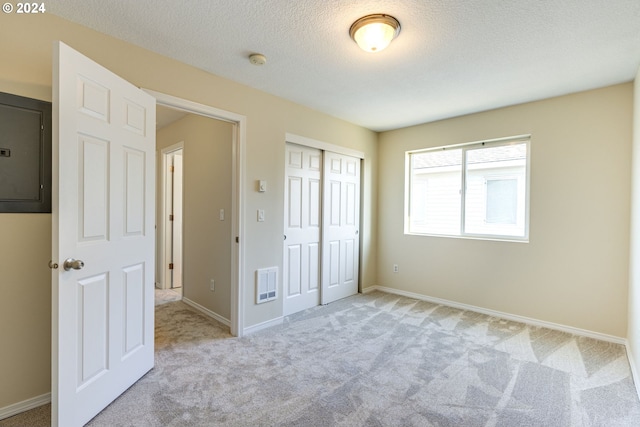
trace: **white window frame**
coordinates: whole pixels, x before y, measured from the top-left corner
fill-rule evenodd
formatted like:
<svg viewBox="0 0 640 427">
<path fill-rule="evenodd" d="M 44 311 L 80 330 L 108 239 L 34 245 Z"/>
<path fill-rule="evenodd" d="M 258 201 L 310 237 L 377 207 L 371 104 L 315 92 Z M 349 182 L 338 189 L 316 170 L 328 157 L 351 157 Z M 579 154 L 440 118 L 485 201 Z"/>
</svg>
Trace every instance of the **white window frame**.
<svg viewBox="0 0 640 427">
<path fill-rule="evenodd" d="M 531 136 L 529 134 L 458 144 L 405 151 L 405 181 L 404 226 L 404 234 L 409 235 L 437 237 L 490 240 L 529 243 L 530 215 Z M 524 143 L 526 147 L 526 155 L 524 217 L 524 236 L 502 235 L 469 233 L 464 231 L 465 215 L 465 209 L 466 157 L 466 150 L 482 147 L 493 147 Z M 412 175 L 411 160 L 411 155 L 434 151 L 450 150 L 452 149 L 462 149 L 461 187 L 460 222 L 459 234 L 420 233 L 410 229 L 411 196 L 411 179 Z"/>
</svg>

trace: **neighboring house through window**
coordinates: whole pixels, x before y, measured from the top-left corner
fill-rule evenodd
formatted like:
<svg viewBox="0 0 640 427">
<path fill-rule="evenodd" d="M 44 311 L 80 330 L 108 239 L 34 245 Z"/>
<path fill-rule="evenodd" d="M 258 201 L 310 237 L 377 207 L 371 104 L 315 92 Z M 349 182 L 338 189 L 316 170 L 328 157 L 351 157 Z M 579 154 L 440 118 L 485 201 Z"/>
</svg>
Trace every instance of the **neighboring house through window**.
<svg viewBox="0 0 640 427">
<path fill-rule="evenodd" d="M 526 136 L 407 152 L 408 178 L 405 230 L 408 234 L 440 235 L 512 240 L 528 240 L 528 193 L 530 137 Z"/>
</svg>

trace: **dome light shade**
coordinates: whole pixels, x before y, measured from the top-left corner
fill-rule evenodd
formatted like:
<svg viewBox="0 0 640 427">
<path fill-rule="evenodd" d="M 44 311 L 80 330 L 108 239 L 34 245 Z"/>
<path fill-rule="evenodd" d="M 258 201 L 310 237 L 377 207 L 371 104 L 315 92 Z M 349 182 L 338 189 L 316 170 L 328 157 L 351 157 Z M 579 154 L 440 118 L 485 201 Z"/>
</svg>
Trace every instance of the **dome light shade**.
<svg viewBox="0 0 640 427">
<path fill-rule="evenodd" d="M 380 14 L 373 14 L 361 18 L 354 22 L 350 28 L 350 36 L 358 45 L 363 50 L 369 52 L 378 52 L 387 47 L 390 43 L 400 33 L 400 25 L 399 21 L 390 15 Z"/>
</svg>

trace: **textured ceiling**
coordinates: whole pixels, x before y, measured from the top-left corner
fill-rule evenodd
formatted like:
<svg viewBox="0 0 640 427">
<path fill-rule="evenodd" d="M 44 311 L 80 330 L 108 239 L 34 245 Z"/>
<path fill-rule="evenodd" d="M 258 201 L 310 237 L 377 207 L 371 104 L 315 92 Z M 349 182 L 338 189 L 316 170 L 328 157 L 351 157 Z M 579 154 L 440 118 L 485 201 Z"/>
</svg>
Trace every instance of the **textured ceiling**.
<svg viewBox="0 0 640 427">
<path fill-rule="evenodd" d="M 46 4 L 48 12 L 213 73 L 377 131 L 386 130 L 569 93 L 631 81 L 640 66 L 640 0 L 236 0 L 55 0 Z M 400 36 L 385 50 L 376 54 L 364 53 L 349 39 L 348 28 L 358 18 L 372 12 L 394 15 L 402 24 Z M 259 68 L 250 64 L 247 56 L 257 52 L 267 56 L 267 64 Z"/>
</svg>

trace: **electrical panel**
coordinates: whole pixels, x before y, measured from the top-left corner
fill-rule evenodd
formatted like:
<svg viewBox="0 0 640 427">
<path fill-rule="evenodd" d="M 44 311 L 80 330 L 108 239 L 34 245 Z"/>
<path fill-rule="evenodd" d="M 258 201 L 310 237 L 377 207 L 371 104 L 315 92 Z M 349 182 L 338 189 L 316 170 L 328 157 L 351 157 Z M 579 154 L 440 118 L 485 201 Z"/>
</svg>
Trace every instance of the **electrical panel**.
<svg viewBox="0 0 640 427">
<path fill-rule="evenodd" d="M 0 213 L 51 213 L 52 159 L 52 103 L 0 92 Z"/>
</svg>

